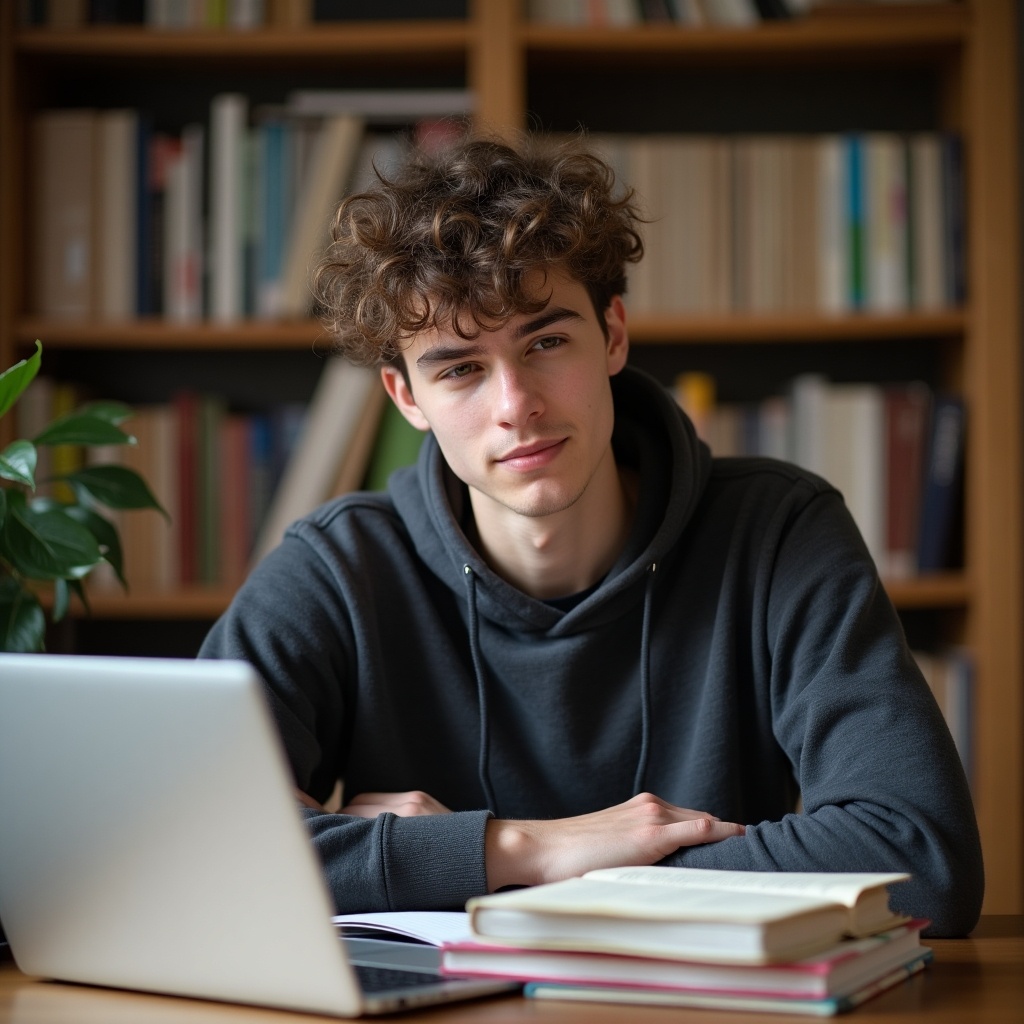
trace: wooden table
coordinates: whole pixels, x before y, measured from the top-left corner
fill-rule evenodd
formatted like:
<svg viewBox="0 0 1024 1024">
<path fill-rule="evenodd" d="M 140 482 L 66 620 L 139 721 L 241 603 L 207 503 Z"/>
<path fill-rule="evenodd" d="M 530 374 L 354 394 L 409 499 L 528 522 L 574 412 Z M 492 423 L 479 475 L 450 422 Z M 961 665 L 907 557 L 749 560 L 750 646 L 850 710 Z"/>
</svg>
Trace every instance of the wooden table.
<svg viewBox="0 0 1024 1024">
<path fill-rule="evenodd" d="M 970 939 L 928 940 L 935 952 L 935 961 L 927 971 L 857 1009 L 847 1020 L 870 1018 L 873 1024 L 904 1024 L 922 1018 L 933 1024 L 1024 1024 L 1024 916 L 984 918 Z M 0 1024 L 276 1024 L 300 1024 L 333 1019 L 177 998 L 152 996 L 34 980 L 21 974 L 10 962 L 0 964 Z M 813 1017 L 533 1001 L 512 995 L 384 1018 L 397 1021 L 441 1021 L 516 1024 L 523 1022 L 612 1022 L 707 1021 L 711 1024 L 755 1024 L 759 1021 L 809 1021 Z"/>
</svg>

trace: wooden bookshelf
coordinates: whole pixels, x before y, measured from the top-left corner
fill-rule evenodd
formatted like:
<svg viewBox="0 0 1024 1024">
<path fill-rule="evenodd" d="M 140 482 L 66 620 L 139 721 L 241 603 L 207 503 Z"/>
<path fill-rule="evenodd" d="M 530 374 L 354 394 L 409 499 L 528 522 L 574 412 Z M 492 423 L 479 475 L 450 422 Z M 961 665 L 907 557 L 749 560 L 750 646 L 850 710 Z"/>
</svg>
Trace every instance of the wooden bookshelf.
<svg viewBox="0 0 1024 1024">
<path fill-rule="evenodd" d="M 475 93 L 477 122 L 491 130 L 515 132 L 538 123 L 530 108 L 530 82 L 556 71 L 570 107 L 584 108 L 591 88 L 612 76 L 627 91 L 631 75 L 653 67 L 671 73 L 694 68 L 726 74 L 812 68 L 817 76 L 903 68 L 937 79 L 936 126 L 962 133 L 966 154 L 968 308 L 925 314 L 826 316 L 815 314 L 634 316 L 630 335 L 639 347 L 656 346 L 660 357 L 678 347 L 682 364 L 689 345 L 727 346 L 731 359 L 742 360 L 744 350 L 803 345 L 810 360 L 822 346 L 853 346 L 874 363 L 886 359 L 886 343 L 905 341 L 941 351 L 949 383 L 962 389 L 969 409 L 964 571 L 886 585 L 900 611 L 935 616 L 954 640 L 970 647 L 976 667 L 974 793 L 985 847 L 988 913 L 1024 913 L 1024 557 L 1023 548 L 1018 127 L 1017 6 L 1012 0 L 986 0 L 822 9 L 811 17 L 739 30 L 644 26 L 616 29 L 528 24 L 517 0 L 472 0 L 466 21 L 374 23 L 244 31 L 157 32 L 136 28 L 95 28 L 62 32 L 17 27 L 14 3 L 0 5 L 0 367 L 29 352 L 34 337 L 42 338 L 47 350 L 77 354 L 222 351 L 234 358 L 252 350 L 323 351 L 329 342 L 310 321 L 176 324 L 159 321 L 104 323 L 56 322 L 35 317 L 27 307 L 25 199 L 32 169 L 25 162 L 28 117 L 49 101 L 48 82 L 70 70 L 122 81 L 130 105 L 132 84 L 164 74 L 293 76 L 311 68 L 323 74 L 337 69 L 457 77 Z M 108 619 L 214 618 L 231 598 L 225 590 L 190 589 L 170 594 L 95 594 L 91 612 Z M 644 93 L 644 108 L 668 109 L 667 99 Z M 0 422 L 0 444 L 11 438 L 9 419 Z M 870 131 L 871 123 L 835 127 Z"/>
</svg>

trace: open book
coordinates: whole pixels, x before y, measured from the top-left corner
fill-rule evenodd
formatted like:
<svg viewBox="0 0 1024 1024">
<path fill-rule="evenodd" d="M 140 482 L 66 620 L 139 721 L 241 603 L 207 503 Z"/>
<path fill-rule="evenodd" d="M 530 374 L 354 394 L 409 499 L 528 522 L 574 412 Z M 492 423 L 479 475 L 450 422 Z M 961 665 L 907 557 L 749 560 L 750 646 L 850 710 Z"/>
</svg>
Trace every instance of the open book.
<svg viewBox="0 0 1024 1024">
<path fill-rule="evenodd" d="M 532 948 L 573 949 L 727 963 L 769 963 L 813 955 L 847 936 L 863 936 L 891 928 L 908 920 L 889 911 L 887 886 L 910 878 L 903 874 L 765 873 L 661 867 L 628 867 L 596 870 L 578 878 L 472 899 L 467 905 L 474 936 L 481 941 Z"/>
<path fill-rule="evenodd" d="M 334 916 L 331 921 L 342 938 L 374 938 L 401 941 L 411 941 L 439 947 L 445 944 L 468 941 L 471 937 L 468 918 L 464 911 L 392 911 L 355 913 Z"/>
</svg>

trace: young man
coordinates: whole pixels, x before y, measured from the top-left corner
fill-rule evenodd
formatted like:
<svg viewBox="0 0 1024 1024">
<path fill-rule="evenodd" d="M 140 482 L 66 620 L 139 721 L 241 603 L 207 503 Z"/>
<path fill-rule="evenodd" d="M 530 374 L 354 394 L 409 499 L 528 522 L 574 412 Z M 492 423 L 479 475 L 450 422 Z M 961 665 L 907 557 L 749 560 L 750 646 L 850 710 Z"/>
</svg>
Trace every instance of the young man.
<svg viewBox="0 0 1024 1024">
<path fill-rule="evenodd" d="M 328 326 L 349 358 L 380 365 L 384 388 L 410 423 L 428 433 L 417 466 L 394 475 L 387 493 L 347 495 L 299 522 L 255 571 L 203 645 L 202 656 L 247 658 L 262 672 L 329 883 L 341 910 L 460 908 L 470 896 L 505 886 L 556 880 L 600 866 L 654 863 L 757 870 L 909 871 L 914 878 L 894 895 L 902 911 L 932 919 L 934 934 L 966 933 L 977 921 L 983 888 L 979 840 L 964 773 L 942 718 L 907 649 L 899 622 L 839 493 L 794 466 L 758 459 L 714 460 L 663 387 L 628 366 L 625 266 L 642 254 L 632 196 L 617 193 L 609 168 L 576 144 L 552 150 L 473 140 L 431 159 L 416 157 L 400 175 L 343 204 L 316 281 Z M 332 814 L 319 806 L 344 779 L 344 807 Z"/>
</svg>

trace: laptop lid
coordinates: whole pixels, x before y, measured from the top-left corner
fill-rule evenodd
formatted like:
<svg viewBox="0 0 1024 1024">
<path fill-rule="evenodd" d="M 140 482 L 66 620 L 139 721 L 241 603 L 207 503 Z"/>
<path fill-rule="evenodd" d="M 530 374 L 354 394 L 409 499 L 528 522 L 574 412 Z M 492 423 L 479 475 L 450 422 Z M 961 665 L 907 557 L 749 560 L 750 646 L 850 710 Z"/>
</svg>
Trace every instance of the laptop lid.
<svg viewBox="0 0 1024 1024">
<path fill-rule="evenodd" d="M 348 1016 L 442 999 L 365 998 L 329 919 L 333 908 L 297 807 L 289 771 L 255 671 L 242 662 L 0 654 L 0 913 L 17 965 L 26 973 L 65 980 Z M 462 998 L 488 991 L 466 987 Z"/>
</svg>

